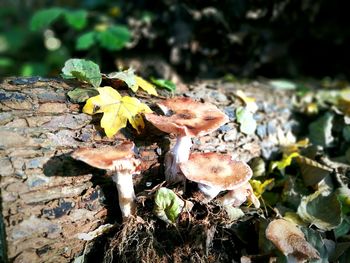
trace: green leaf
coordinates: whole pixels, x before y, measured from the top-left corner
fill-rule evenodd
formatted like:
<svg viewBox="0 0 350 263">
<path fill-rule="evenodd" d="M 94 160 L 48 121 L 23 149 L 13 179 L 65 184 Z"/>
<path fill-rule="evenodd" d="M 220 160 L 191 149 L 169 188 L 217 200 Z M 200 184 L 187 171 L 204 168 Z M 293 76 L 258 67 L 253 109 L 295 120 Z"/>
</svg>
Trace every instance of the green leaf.
<svg viewBox="0 0 350 263">
<path fill-rule="evenodd" d="M 76 44 L 76 49 L 79 50 L 84 50 L 89 49 L 94 43 L 95 45 L 96 39 L 96 33 L 92 31 L 93 32 L 88 32 L 78 37 Z"/>
<path fill-rule="evenodd" d="M 313 194 L 303 197 L 297 211 L 298 214 L 304 221 L 316 226 L 323 230 L 331 230 L 337 227 L 341 222 L 341 205 L 335 193 L 332 193 L 328 195 L 325 195 L 324 191 L 318 190 Z"/>
<path fill-rule="evenodd" d="M 68 25 L 69 25 L 73 28 L 79 30 L 83 29 L 86 26 L 87 22 L 87 11 L 83 10 L 76 10 L 74 11 L 67 11 L 64 13 L 65 19 Z"/>
<path fill-rule="evenodd" d="M 349 232 L 350 228 L 350 224 L 349 220 L 346 220 L 344 219 L 341 224 L 334 229 L 334 234 L 337 240 L 340 236 L 341 237 L 345 235 Z"/>
<path fill-rule="evenodd" d="M 257 124 L 254 118 L 253 117 L 253 113 L 243 107 L 238 107 L 236 110 L 236 112 L 237 122 L 240 123 L 240 131 L 248 135 L 253 134 L 254 134 L 255 130 L 256 130 Z"/>
<path fill-rule="evenodd" d="M 346 125 L 345 127 L 344 125 L 342 132 L 344 139 L 348 142 L 350 142 L 350 125 Z"/>
<path fill-rule="evenodd" d="M 172 81 L 168 80 L 160 79 L 156 79 L 152 77 L 151 78 L 151 82 L 158 86 L 159 87 L 169 90 L 170 92 L 174 92 L 176 90 L 176 86 Z"/>
<path fill-rule="evenodd" d="M 64 77 L 74 77 L 78 79 L 78 80 L 85 81 L 91 84 L 96 88 L 98 88 L 101 83 L 102 79 L 99 67 L 98 65 L 91 61 L 82 59 L 69 59 L 65 64 L 64 68 L 62 70 Z"/>
<path fill-rule="evenodd" d="M 317 145 L 319 145 L 325 147 L 330 147 L 334 140 L 334 138 L 332 135 L 332 131 L 334 115 L 332 113 L 328 112 L 309 125 L 309 137 L 311 142 Z"/>
<path fill-rule="evenodd" d="M 64 9 L 56 7 L 53 8 L 45 9 L 37 11 L 32 17 L 30 22 L 30 26 L 31 30 L 35 31 L 40 30 L 46 28 L 57 19 L 60 15 L 64 13 Z"/>
<path fill-rule="evenodd" d="M 5 57 L 0 57 L 0 67 L 4 67 L 3 68 L 12 66 L 14 65 L 14 61 L 12 59 Z"/>
<path fill-rule="evenodd" d="M 115 25 L 108 28 L 107 30 L 103 31 L 97 32 L 97 38 L 99 42 L 102 47 L 112 51 L 119 50 L 123 48 L 130 41 L 131 37 L 131 36 L 130 32 L 128 28 L 124 26 L 119 26 Z"/>
<path fill-rule="evenodd" d="M 172 190 L 162 187 L 156 192 L 155 197 L 155 203 L 154 212 L 157 217 L 164 221 L 168 223 L 175 223 L 176 220 L 185 205 L 185 202 L 178 197 Z"/>
<path fill-rule="evenodd" d="M 107 78 L 114 79 L 118 79 L 124 81 L 130 89 L 132 89 L 133 92 L 136 92 L 138 88 L 134 71 L 132 68 L 129 68 L 128 70 L 117 72 L 108 73 Z"/>
<path fill-rule="evenodd" d="M 268 82 L 270 85 L 277 89 L 286 90 L 295 90 L 297 86 L 296 84 L 290 81 L 284 80 L 272 80 Z"/>
<path fill-rule="evenodd" d="M 71 102 L 76 103 L 80 103 L 84 102 L 91 97 L 95 96 L 99 94 L 98 90 L 94 89 L 88 89 L 80 88 L 76 88 L 76 89 L 69 91 L 67 94 L 71 101 Z"/>
</svg>

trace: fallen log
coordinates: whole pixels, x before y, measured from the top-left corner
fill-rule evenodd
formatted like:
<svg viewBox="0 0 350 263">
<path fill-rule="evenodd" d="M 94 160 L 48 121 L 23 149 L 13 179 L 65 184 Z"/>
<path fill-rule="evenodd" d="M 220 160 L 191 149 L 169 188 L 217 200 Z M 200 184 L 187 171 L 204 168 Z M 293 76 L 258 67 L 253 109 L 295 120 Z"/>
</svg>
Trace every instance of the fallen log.
<svg viewBox="0 0 350 263">
<path fill-rule="evenodd" d="M 78 234 L 93 231 L 103 224 L 121 222 L 121 218 L 117 203 L 117 194 L 111 180 L 101 172 L 71 158 L 70 153 L 78 147 L 87 146 L 112 145 L 127 138 L 134 140 L 139 150 L 142 162 L 143 174 L 152 174 L 153 182 L 147 182 L 138 176 L 136 190 L 150 188 L 163 181 L 162 162 L 165 153 L 174 139 L 158 131 L 148 125 L 143 135 L 138 135 L 128 128 L 111 139 L 106 138 L 96 119 L 81 112 L 81 105 L 71 103 L 67 96 L 67 92 L 80 85 L 76 82 L 33 77 L 35 78 L 14 78 L 4 79 L 0 85 L 0 148 L 1 202 L 0 243 L 3 247 L 0 257 L 0 261 L 23 262 L 70 262 L 82 253 L 88 242 L 78 238 Z M 293 126 L 290 97 L 286 91 L 278 91 L 260 83 L 241 84 L 225 83 L 218 81 L 207 81 L 191 85 L 177 94 L 213 103 L 223 110 L 229 117 L 231 121 L 212 134 L 194 139 L 193 151 L 212 151 L 230 153 L 237 159 L 248 161 L 257 156 L 268 158 L 278 150 L 278 145 L 290 137 Z M 239 125 L 236 121 L 235 109 L 244 103 L 236 94 L 239 89 L 243 90 L 247 96 L 255 98 L 259 110 L 254 115 L 258 125 L 255 134 L 246 135 L 240 132 Z M 142 100 L 151 105 L 159 99 L 146 97 Z"/>
</svg>

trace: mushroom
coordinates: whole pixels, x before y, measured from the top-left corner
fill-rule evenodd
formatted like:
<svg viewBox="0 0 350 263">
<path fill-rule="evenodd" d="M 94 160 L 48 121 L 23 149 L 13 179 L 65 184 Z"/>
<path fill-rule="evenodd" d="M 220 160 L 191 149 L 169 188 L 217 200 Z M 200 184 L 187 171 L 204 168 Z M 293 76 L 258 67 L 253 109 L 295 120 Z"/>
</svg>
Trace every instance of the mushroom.
<svg viewBox="0 0 350 263">
<path fill-rule="evenodd" d="M 205 202 L 209 202 L 218 195 L 220 191 L 229 190 L 229 193 L 224 196 L 224 205 L 232 204 L 239 205 L 243 203 L 247 197 L 251 198 L 254 195 L 254 204 L 261 205 L 254 194 L 248 181 L 252 176 L 252 170 L 247 164 L 241 161 L 234 161 L 230 155 L 208 152 L 210 153 L 192 153 L 187 162 L 179 164 L 180 169 L 186 178 L 197 183 L 200 190 L 205 196 Z"/>
<path fill-rule="evenodd" d="M 81 148 L 73 152 L 71 156 L 75 159 L 82 161 L 94 167 L 112 172 L 112 179 L 117 185 L 119 204 L 123 218 L 127 218 L 135 212 L 135 206 L 134 202 L 135 196 L 132 177 L 132 174 L 139 173 L 140 161 L 134 158 L 134 143 L 127 141 L 115 147 L 91 148 Z"/>
<path fill-rule="evenodd" d="M 165 161 L 165 173 L 166 181 L 170 183 L 184 180 L 184 179 L 179 170 L 178 164 L 185 162 L 188 160 L 192 143 L 191 137 L 202 136 L 212 132 L 228 121 L 228 117 L 214 105 L 209 103 L 203 103 L 195 101 L 190 98 L 180 97 L 164 100 L 158 104 L 164 113 L 165 115 L 162 116 L 151 113 L 145 114 L 146 119 L 163 132 L 176 134 L 177 138 L 175 145 L 166 156 Z"/>
<path fill-rule="evenodd" d="M 265 233 L 267 239 L 271 241 L 286 257 L 287 255 L 288 262 L 304 262 L 308 261 L 312 259 L 320 259 L 319 253 L 310 243 L 306 241 L 304 233 L 293 223 L 288 221 L 284 219 L 276 219 L 271 221 L 267 227 Z"/>
</svg>

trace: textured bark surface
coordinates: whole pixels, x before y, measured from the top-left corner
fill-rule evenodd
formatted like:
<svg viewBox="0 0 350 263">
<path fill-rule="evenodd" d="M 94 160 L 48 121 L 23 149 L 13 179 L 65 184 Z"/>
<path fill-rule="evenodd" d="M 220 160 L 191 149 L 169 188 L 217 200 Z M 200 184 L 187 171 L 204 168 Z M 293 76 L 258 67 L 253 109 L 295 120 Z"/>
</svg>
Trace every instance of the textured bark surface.
<svg viewBox="0 0 350 263">
<path fill-rule="evenodd" d="M 85 146 L 111 145 L 126 138 L 133 139 L 138 147 L 143 164 L 144 173 L 135 179 L 137 193 L 139 189 L 151 188 L 163 180 L 161 163 L 165 152 L 173 142 L 173 138 L 163 134 L 148 125 L 144 135 L 136 135 L 131 129 L 127 129 L 112 139 L 106 139 L 98 125 L 98 119 L 81 113 L 81 105 L 70 103 L 66 95 L 69 90 L 81 85 L 76 82 L 66 82 L 59 80 L 36 78 L 5 79 L 0 85 L 0 149 L 1 201 L 2 222 L 4 227 L 0 244 L 5 243 L 6 253 L 9 260 L 16 262 L 69 262 L 83 252 L 86 242 L 78 239 L 76 234 L 92 231 L 106 222 L 120 222 L 120 214 L 117 205 L 117 194 L 110 178 L 100 171 L 70 158 L 70 152 L 78 147 Z M 216 104 L 229 115 L 231 121 L 212 134 L 199 138 L 195 138 L 193 151 L 212 151 L 232 153 L 235 158 L 247 161 L 254 157 L 263 155 L 268 158 L 292 128 L 290 98 L 287 94 L 273 90 L 261 84 L 240 85 L 231 83 L 207 82 L 191 86 L 180 94 Z M 256 98 L 259 110 L 255 115 L 258 122 L 258 128 L 256 134 L 249 136 L 239 133 L 239 126 L 235 121 L 235 108 L 243 103 L 234 95 L 237 89 L 242 89 L 249 96 Z M 152 104 L 155 98 L 144 98 L 144 102 Z"/>
</svg>

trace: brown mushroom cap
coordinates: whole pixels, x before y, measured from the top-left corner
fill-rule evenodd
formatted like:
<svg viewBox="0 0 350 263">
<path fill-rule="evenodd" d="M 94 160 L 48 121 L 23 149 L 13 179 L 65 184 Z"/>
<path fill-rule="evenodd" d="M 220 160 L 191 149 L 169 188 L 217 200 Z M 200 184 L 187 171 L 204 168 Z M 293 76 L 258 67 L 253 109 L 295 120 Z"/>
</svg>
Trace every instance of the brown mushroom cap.
<svg viewBox="0 0 350 263">
<path fill-rule="evenodd" d="M 266 230 L 266 237 L 285 255 L 292 255 L 298 259 L 298 262 L 302 262 L 306 260 L 315 259 L 320 259 L 319 254 L 317 250 L 309 243 L 305 239 L 304 233 L 298 228 L 295 224 L 283 219 L 277 219 L 270 222 Z"/>
<path fill-rule="evenodd" d="M 192 153 L 187 162 L 181 163 L 178 165 L 186 178 L 192 181 L 206 185 L 224 190 L 232 190 L 241 186 L 249 180 L 252 176 L 252 171 L 246 163 L 239 161 L 232 160 L 231 156 L 226 154 L 210 153 Z"/>
<path fill-rule="evenodd" d="M 185 136 L 201 136 L 212 132 L 228 121 L 228 117 L 214 105 L 209 103 L 203 103 L 195 101 L 190 98 L 180 97 L 166 100 L 160 103 L 159 106 L 163 108 L 167 108 L 173 114 L 170 116 L 162 116 L 150 113 L 151 114 L 145 114 L 146 119 L 159 129 L 165 132 Z"/>
<path fill-rule="evenodd" d="M 136 170 L 136 168 L 139 164 L 134 157 L 133 147 L 135 143 L 127 141 L 115 147 L 90 148 L 81 148 L 73 152 L 71 155 L 73 158 L 84 162 L 96 168 L 114 171 L 129 170 Z"/>
</svg>

